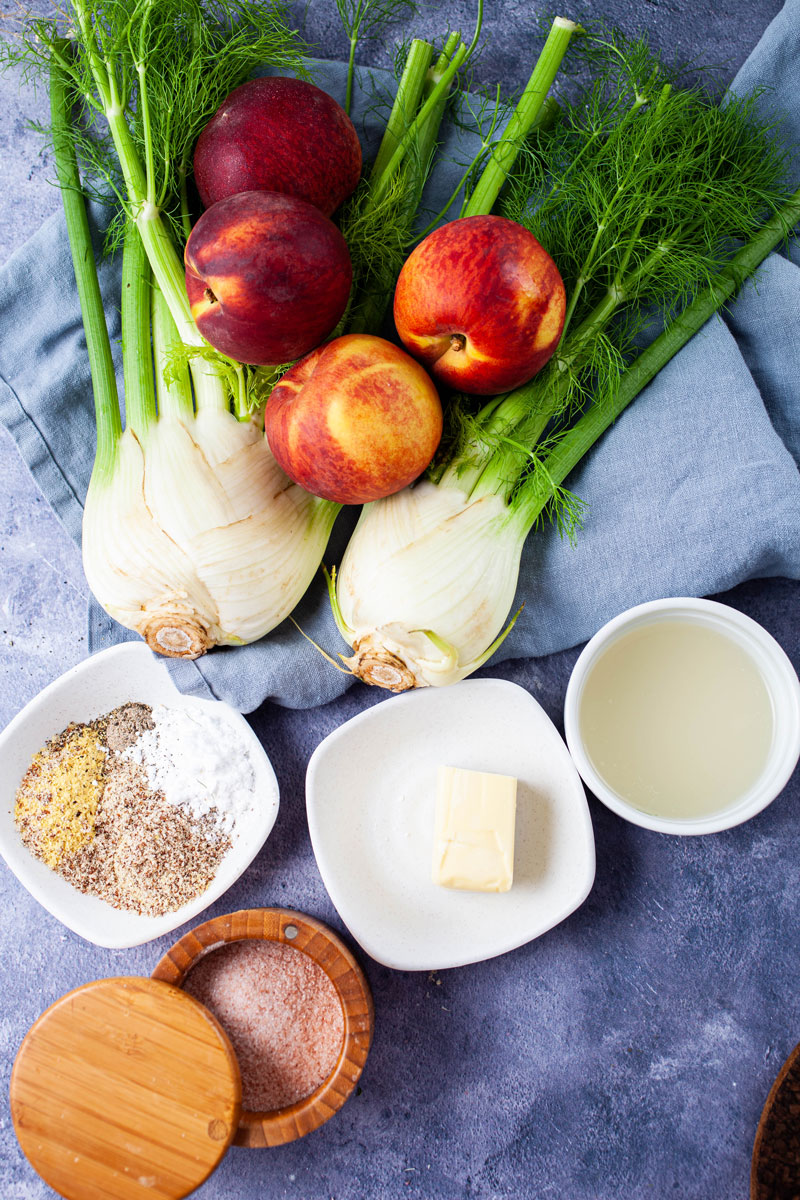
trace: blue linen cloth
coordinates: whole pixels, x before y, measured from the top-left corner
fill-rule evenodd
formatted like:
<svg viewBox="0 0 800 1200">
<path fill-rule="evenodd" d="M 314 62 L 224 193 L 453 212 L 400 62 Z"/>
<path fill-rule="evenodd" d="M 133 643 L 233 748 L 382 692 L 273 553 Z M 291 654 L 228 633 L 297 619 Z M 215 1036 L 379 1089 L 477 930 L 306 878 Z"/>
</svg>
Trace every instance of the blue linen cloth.
<svg viewBox="0 0 800 1200">
<path fill-rule="evenodd" d="M 585 524 L 574 546 L 549 529 L 531 535 L 524 550 L 517 599 L 526 607 L 496 658 L 543 655 L 582 642 L 610 617 L 633 604 L 667 595 L 709 595 L 755 577 L 800 575 L 800 248 L 772 254 L 722 318 L 714 318 L 665 368 L 582 461 L 567 483 L 587 505 Z M 49 221 L 0 271 L 0 415 L 43 493 L 71 536 L 80 542 L 82 510 L 94 454 L 94 419 L 86 349 L 64 222 L 60 213 Z M 259 642 L 246 647 L 218 648 L 195 662 L 169 661 L 175 684 L 186 693 L 223 699 L 247 713 L 267 698 L 291 707 L 313 706 L 330 700 L 346 689 L 351 677 L 335 671 L 288 621 Z M 767 87 L 759 103 L 785 113 L 785 138 L 800 147 L 800 0 L 788 0 L 734 81 L 736 91 Z M 316 580 L 294 614 L 309 636 L 332 653 L 344 648 L 332 620 L 322 579 Z M 450 130 L 429 198 L 432 208 L 452 191 L 467 149 L 462 132 Z M 112 342 L 119 359 L 119 262 L 104 260 L 99 269 Z M 89 612 L 89 645 L 92 652 L 135 635 L 118 626 L 92 599 Z M 369 87 L 356 92 L 352 116 L 370 153 L 378 134 Z M 338 519 L 325 561 L 339 562 L 357 513 L 349 509 Z M 345 74 L 341 63 L 320 63 L 314 73 L 320 85 L 342 100 Z M 792 163 L 792 187 L 800 184 L 800 150 Z M 103 214 L 91 211 L 96 228 Z"/>
</svg>

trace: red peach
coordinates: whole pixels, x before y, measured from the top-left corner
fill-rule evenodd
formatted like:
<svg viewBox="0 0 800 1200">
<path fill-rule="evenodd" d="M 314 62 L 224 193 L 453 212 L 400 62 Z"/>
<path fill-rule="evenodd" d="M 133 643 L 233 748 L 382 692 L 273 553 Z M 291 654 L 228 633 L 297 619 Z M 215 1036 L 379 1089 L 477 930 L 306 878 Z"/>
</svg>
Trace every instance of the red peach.
<svg viewBox="0 0 800 1200">
<path fill-rule="evenodd" d="M 255 79 L 240 85 L 229 95 L 201 133 L 194 154 L 194 178 L 205 208 L 240 191 L 265 190 L 288 194 L 306 200 L 329 217 L 358 184 L 363 159 L 357 133 L 347 114 L 331 96 L 309 82 L 292 78 L 272 77 Z"/>
<path fill-rule="evenodd" d="M 474 394 L 499 394 L 524 384 L 544 366 L 559 344 L 565 313 L 565 291 L 557 266 L 535 237 L 516 222 L 491 214 L 454 220 L 433 231 L 412 253 L 401 270 L 394 298 L 394 314 L 398 333 L 405 347 L 427 365 L 436 379 L 455 389 Z"/>
<path fill-rule="evenodd" d="M 423 368 L 399 347 L 381 338 L 364 334 L 345 335 L 324 345 L 293 366 L 273 390 L 265 410 L 265 430 L 275 458 L 289 477 L 313 494 L 344 504 L 361 504 L 398 492 L 422 473 L 434 455 L 442 433 L 442 409 L 435 386 Z"/>
<path fill-rule="evenodd" d="M 352 279 L 352 269 L 346 242 L 334 224 L 309 202 L 276 193 L 252 191 L 231 196 L 208 209 L 193 228 L 185 249 L 187 293 L 197 327 L 210 344 L 221 352 L 244 363 L 260 365 L 288 362 L 309 352 L 332 331 L 346 307 Z"/>
</svg>

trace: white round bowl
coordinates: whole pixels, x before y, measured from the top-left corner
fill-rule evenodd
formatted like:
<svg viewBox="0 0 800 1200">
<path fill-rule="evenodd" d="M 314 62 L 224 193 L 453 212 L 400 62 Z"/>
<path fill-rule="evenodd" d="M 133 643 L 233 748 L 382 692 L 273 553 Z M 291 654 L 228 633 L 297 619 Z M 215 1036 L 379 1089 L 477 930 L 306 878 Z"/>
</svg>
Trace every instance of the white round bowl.
<svg viewBox="0 0 800 1200">
<path fill-rule="evenodd" d="M 693 835 L 717 832 L 740 824 L 763 810 L 780 794 L 800 758 L 800 681 L 787 655 L 771 635 L 755 621 L 732 608 L 714 601 L 691 598 L 669 598 L 641 604 L 625 611 L 602 627 L 586 645 L 577 660 L 567 687 L 564 714 L 566 739 L 571 755 L 584 782 L 597 798 L 618 815 L 644 828 L 679 835 Z M 643 811 L 613 789 L 597 772 L 584 747 L 580 719 L 583 690 L 590 672 L 600 656 L 615 641 L 635 629 L 663 620 L 680 620 L 707 626 L 731 638 L 748 653 L 760 672 L 770 697 L 773 713 L 773 737 L 764 767 L 758 779 L 741 796 L 719 811 L 694 818 L 657 816 Z"/>
<path fill-rule="evenodd" d="M 156 939 L 192 919 L 219 898 L 237 880 L 263 846 L 275 822 L 279 805 L 278 780 L 263 748 L 245 719 L 227 704 L 179 694 L 167 670 L 142 642 L 126 642 L 91 656 L 58 678 L 28 703 L 0 735 L 0 854 L 20 882 L 49 913 L 88 941 L 109 948 L 127 948 Z M 237 822 L 232 845 L 206 891 L 177 909 L 156 918 L 116 908 L 96 896 L 81 893 L 27 850 L 13 821 L 16 789 L 36 752 L 71 722 L 88 722 L 130 700 L 213 714 L 242 745 L 254 768 L 254 805 Z"/>
</svg>

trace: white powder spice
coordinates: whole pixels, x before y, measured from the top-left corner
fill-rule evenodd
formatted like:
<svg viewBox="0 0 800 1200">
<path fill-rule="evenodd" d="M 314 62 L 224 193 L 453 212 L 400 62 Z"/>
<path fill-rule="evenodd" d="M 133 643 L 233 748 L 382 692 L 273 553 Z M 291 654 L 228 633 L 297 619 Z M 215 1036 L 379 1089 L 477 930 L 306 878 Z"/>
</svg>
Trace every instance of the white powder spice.
<svg viewBox="0 0 800 1200">
<path fill-rule="evenodd" d="M 197 819 L 213 815 L 217 824 L 226 833 L 231 833 L 237 821 L 254 807 L 255 773 L 248 745 L 230 724 L 197 709 L 188 710 L 157 705 L 152 708 L 153 728 L 141 731 L 133 743 L 121 752 L 123 757 L 143 766 L 150 789 L 162 792 L 168 803 L 181 807 Z"/>
</svg>

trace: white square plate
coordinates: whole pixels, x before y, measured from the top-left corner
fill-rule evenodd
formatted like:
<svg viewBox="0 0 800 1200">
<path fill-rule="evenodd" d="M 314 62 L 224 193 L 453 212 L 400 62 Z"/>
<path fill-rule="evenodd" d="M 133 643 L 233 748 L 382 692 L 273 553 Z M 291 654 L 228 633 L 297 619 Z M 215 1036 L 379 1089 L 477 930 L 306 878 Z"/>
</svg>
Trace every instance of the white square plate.
<svg viewBox="0 0 800 1200">
<path fill-rule="evenodd" d="M 592 825 L 582 784 L 562 738 L 542 708 L 524 688 L 502 680 L 468 680 L 453 686 L 420 690 L 389 699 L 355 717 L 328 736 L 313 753 L 307 772 L 307 808 L 312 844 L 323 880 L 344 923 L 366 952 L 385 966 L 405 970 L 433 970 L 464 965 L 502 954 L 537 937 L 567 917 L 586 899 L 594 880 L 595 854 Z M 509 893 L 495 894 L 448 890 L 431 882 L 437 768 L 441 764 L 517 777 L 518 782 L 514 883 Z"/>
<path fill-rule="evenodd" d="M 276 820 L 280 797 L 275 774 L 262 746 L 244 718 L 229 705 L 182 695 L 174 686 L 168 672 L 143 643 L 129 642 L 107 649 L 83 661 L 49 685 L 14 718 L 0 736 L 0 852 L 13 873 L 44 908 L 70 929 L 97 945 L 123 949 L 161 937 L 197 915 L 222 895 L 240 876 L 264 844 Z M 249 752 L 256 780 L 254 805 L 237 824 L 232 843 L 208 889 L 183 907 L 160 917 L 150 917 L 115 908 L 99 898 L 79 892 L 26 849 L 14 824 L 13 812 L 17 787 L 37 751 L 71 722 L 87 722 L 129 701 L 208 711 L 230 727 Z"/>
</svg>

